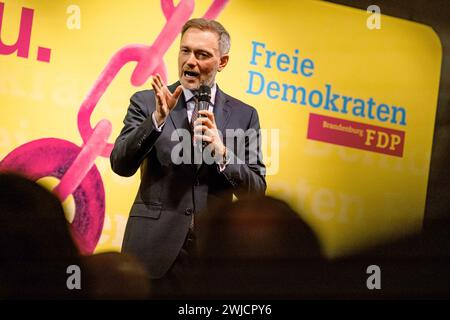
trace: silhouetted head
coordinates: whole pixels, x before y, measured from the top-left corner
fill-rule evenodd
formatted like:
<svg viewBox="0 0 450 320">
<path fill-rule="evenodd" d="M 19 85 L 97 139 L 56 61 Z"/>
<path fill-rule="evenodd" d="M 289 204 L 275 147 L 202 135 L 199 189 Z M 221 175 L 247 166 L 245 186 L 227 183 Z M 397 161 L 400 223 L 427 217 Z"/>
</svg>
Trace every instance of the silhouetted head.
<svg viewBox="0 0 450 320">
<path fill-rule="evenodd" d="M 66 220 L 62 206 L 58 198 L 40 185 L 21 176 L 10 174 L 0 174 L 0 264 L 2 288 L 0 293 L 9 298 L 63 298 L 71 295 L 66 286 L 66 270 L 69 265 L 79 263 L 78 252 L 69 232 L 69 226 Z"/>
<path fill-rule="evenodd" d="M 287 203 L 271 197 L 257 197 L 238 201 L 215 209 L 197 217 L 195 225 L 198 242 L 198 267 L 192 287 L 197 296 L 206 297 L 242 298 L 283 298 L 300 296 L 310 284 L 322 276 L 317 268 L 321 268 L 323 262 L 319 243 L 313 231 Z"/>
</svg>

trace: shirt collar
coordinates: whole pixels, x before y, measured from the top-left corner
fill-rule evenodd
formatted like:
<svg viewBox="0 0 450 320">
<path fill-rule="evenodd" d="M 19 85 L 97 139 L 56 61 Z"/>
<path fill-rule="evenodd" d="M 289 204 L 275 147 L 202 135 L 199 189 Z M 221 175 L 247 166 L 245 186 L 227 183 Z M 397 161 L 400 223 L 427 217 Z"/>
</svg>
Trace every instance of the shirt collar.
<svg viewBox="0 0 450 320">
<path fill-rule="evenodd" d="M 211 97 L 210 104 L 214 106 L 215 98 L 217 90 L 217 86 L 215 82 L 211 88 Z M 194 95 L 194 93 L 190 90 L 183 87 L 183 90 L 186 102 L 190 100 Z"/>
</svg>

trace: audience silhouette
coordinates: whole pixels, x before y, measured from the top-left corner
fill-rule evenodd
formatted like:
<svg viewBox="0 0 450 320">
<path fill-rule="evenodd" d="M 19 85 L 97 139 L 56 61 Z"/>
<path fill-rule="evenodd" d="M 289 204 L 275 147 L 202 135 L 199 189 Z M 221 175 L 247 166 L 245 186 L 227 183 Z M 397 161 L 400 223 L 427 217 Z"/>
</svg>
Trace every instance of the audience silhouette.
<svg viewBox="0 0 450 320">
<path fill-rule="evenodd" d="M 10 174 L 0 174 L 0 297 L 8 299 L 61 299 L 80 298 L 82 293 L 76 290 L 68 290 L 66 283 L 68 275 L 67 268 L 71 265 L 80 265 L 81 263 L 78 251 L 69 233 L 69 226 L 65 218 L 63 209 L 59 200 L 50 192 L 36 183 L 18 175 Z"/>
<path fill-rule="evenodd" d="M 85 256 L 81 256 L 71 236 L 69 225 L 65 217 L 63 208 L 58 198 L 39 184 L 28 179 L 12 173 L 0 173 L 0 299 L 147 299 L 150 295 L 150 283 L 147 273 L 139 262 L 133 257 L 118 253 L 110 252 Z M 67 284 L 73 274 L 69 266 L 79 267 L 79 288 Z"/>
<path fill-rule="evenodd" d="M 321 252 L 320 244 L 313 231 L 287 203 L 271 197 L 263 197 L 249 198 L 216 208 L 205 214 L 200 214 L 196 221 L 198 243 L 196 265 L 188 284 L 190 296 L 194 298 L 231 298 L 236 299 L 245 298 L 290 299 L 308 297 L 320 297 L 326 284 L 326 264 Z"/>
<path fill-rule="evenodd" d="M 135 257 L 115 252 L 107 252 L 86 256 L 80 255 L 73 240 L 59 199 L 49 191 L 36 183 L 18 175 L 0 172 L 0 299 L 147 299 L 151 298 L 238 299 L 382 299 L 405 298 L 437 298 L 450 296 L 450 250 L 449 221 L 444 219 L 429 225 L 422 232 L 340 258 L 329 260 L 323 256 L 320 243 L 313 230 L 286 202 L 267 196 L 242 199 L 232 203 L 219 205 L 196 216 L 195 227 L 196 240 L 192 245 L 196 255 L 182 289 L 178 292 L 159 292 L 153 288 L 146 270 Z M 80 266 L 81 272 L 81 290 L 70 290 L 67 285 L 67 268 L 72 265 Z M 370 265 L 380 269 L 379 287 L 370 286 Z"/>
</svg>

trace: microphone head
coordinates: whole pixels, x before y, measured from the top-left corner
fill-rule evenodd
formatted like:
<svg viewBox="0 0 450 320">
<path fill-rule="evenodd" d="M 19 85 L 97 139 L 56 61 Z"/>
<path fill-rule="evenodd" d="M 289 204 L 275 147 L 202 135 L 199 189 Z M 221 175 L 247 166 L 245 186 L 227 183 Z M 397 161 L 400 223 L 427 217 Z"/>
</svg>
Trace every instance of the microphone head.
<svg viewBox="0 0 450 320">
<path fill-rule="evenodd" d="M 205 85 L 201 85 L 199 88 L 198 92 L 199 96 L 198 97 L 199 101 L 205 101 L 209 102 L 211 98 L 211 89 L 209 86 Z"/>
</svg>

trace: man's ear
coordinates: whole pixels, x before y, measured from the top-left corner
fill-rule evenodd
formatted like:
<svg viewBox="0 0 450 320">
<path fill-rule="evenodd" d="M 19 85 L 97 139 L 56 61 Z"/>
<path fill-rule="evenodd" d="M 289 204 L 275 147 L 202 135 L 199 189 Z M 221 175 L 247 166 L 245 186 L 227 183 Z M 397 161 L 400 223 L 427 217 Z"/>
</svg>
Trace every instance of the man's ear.
<svg viewBox="0 0 450 320">
<path fill-rule="evenodd" d="M 227 64 L 229 60 L 229 55 L 227 54 L 221 56 L 218 70 L 219 72 L 223 70 Z"/>
</svg>

